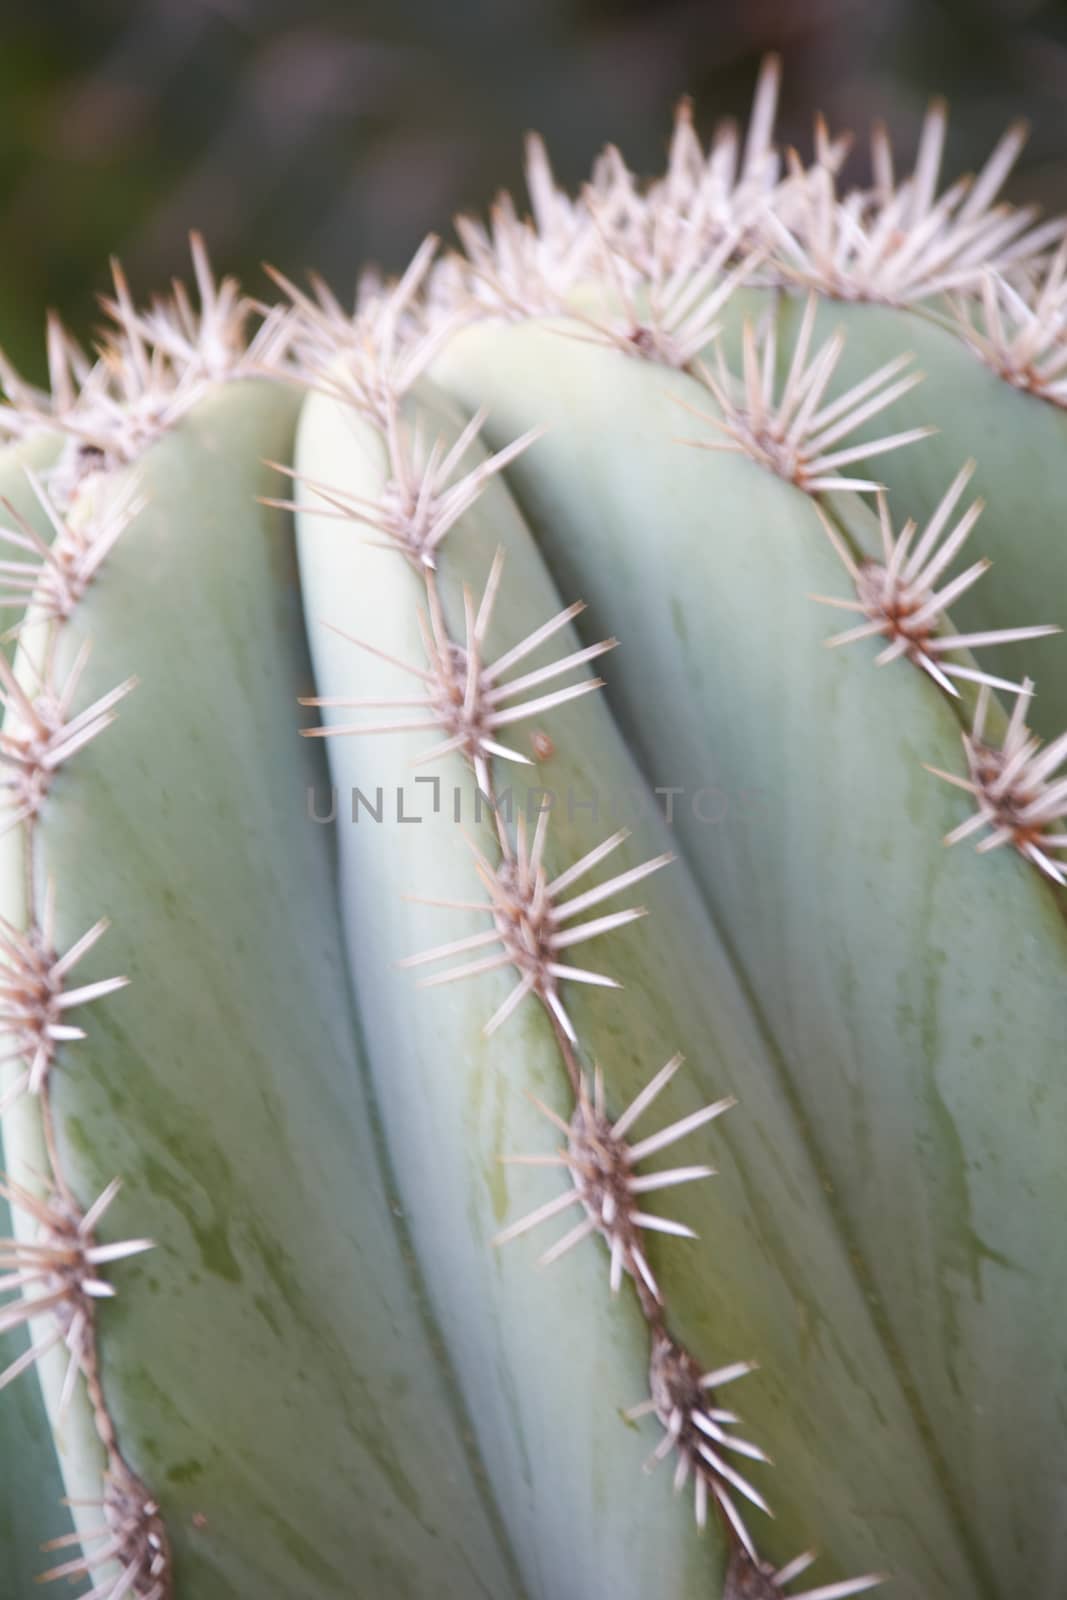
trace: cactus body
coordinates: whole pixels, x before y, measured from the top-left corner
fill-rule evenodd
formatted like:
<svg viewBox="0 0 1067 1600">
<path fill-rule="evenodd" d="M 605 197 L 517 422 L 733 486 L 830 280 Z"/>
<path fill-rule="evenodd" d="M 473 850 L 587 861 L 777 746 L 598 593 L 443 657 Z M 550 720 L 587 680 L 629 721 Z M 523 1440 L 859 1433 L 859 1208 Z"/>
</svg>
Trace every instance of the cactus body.
<svg viewBox="0 0 1067 1600">
<path fill-rule="evenodd" d="M 705 156 L 682 110 L 665 179 L 643 190 L 611 151 L 578 201 L 561 194 L 533 143 L 530 224 L 502 201 L 488 229 L 461 220 L 462 257 L 422 251 L 397 285 L 368 284 L 353 317 L 320 284 L 246 333 L 252 309 L 193 244 L 200 296 L 138 311 L 117 274 L 111 339 L 97 367 L 53 326 L 50 395 L 10 372 L 1 475 L 14 662 L 1 665 L 9 819 L 0 850 L 3 1197 L 11 1212 L 0 1336 L 16 1404 L 0 1411 L 11 1593 L 28 1593 L 39 1543 L 92 1600 L 340 1600 L 340 1596 L 845 1600 L 890 1579 L 901 1600 L 1056 1594 L 1066 1579 L 1057 1519 L 1067 1471 L 1062 1429 L 1067 996 L 1064 570 L 1055 512 L 1063 397 L 1059 231 L 993 205 L 1014 135 L 969 190 L 935 196 L 940 112 L 927 123 L 914 174 L 898 183 L 877 138 L 873 189 L 838 200 L 840 146 L 819 129 L 814 165 L 778 170 L 769 68 L 743 152 L 729 136 Z"/>
</svg>

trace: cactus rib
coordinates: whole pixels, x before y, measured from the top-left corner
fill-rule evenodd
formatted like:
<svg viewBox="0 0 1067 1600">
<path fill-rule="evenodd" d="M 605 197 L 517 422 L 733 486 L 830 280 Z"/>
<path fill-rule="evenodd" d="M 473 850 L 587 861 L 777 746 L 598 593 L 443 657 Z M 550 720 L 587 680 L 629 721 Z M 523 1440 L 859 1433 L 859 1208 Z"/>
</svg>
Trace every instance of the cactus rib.
<svg viewBox="0 0 1067 1600">
<path fill-rule="evenodd" d="M 113 263 L 115 300 L 105 302 L 116 329 L 95 367 L 54 318 L 49 320 L 50 395 L 34 392 L 4 361 L 3 380 L 15 407 L 9 432 L 18 439 L 57 428 L 69 438 L 67 456 L 51 468 L 47 487 L 27 464 L 26 481 L 54 536 L 48 544 L 15 505 L 4 503 L 16 526 L 3 532 L 3 543 L 36 558 L 34 562 L 4 561 L 0 571 L 11 590 L 2 603 L 26 608 L 17 632 L 33 635 L 35 664 L 19 674 L 0 656 L 0 699 L 6 714 L 0 745 L 8 797 L 3 832 L 21 828 L 28 923 L 23 931 L 4 921 L 0 933 L 5 979 L 2 1023 L 12 1042 L 0 1114 L 24 1097 L 33 1097 L 47 1173 L 3 1186 L 15 1227 L 4 1256 L 15 1269 L 2 1286 L 20 1299 L 0 1312 L 0 1332 L 33 1323 L 30 1346 L 0 1376 L 0 1388 L 63 1344 L 69 1357 L 53 1403 L 61 1423 L 83 1379 L 89 1412 L 105 1456 L 102 1534 L 89 1533 L 81 1510 L 77 1529 L 46 1548 L 84 1544 L 84 1553 L 44 1574 L 45 1581 L 82 1575 L 94 1580 L 93 1596 L 164 1600 L 173 1592 L 170 1547 L 157 1507 L 121 1454 L 101 1383 L 95 1340 L 93 1301 L 115 1294 L 101 1268 L 151 1247 L 148 1240 L 97 1243 L 94 1229 L 119 1190 L 117 1177 L 83 1213 L 64 1175 L 51 1098 L 50 1076 L 60 1047 L 86 1037 L 69 1016 L 126 986 L 125 976 L 69 987 L 68 976 L 107 931 L 102 918 L 60 956 L 54 946 L 56 884 L 42 879 L 35 825 L 60 769 L 109 727 L 136 681 L 130 677 L 79 711 L 74 710 L 90 647 L 86 640 L 61 680 L 56 669 L 58 638 L 143 503 L 136 481 L 128 480 L 99 510 L 73 506 L 74 494 L 87 475 L 130 462 L 202 397 L 208 384 L 248 377 L 284 349 L 286 316 L 281 310 L 268 314 L 250 344 L 242 336 L 252 308 L 229 279 L 216 286 L 202 240 L 193 234 L 192 255 L 202 303 L 199 315 L 179 285 L 172 313 L 160 307 L 143 319 L 135 310 L 120 265 Z"/>
<path fill-rule="evenodd" d="M 733 1102 L 721 1101 L 629 1149 L 614 1142 L 597 1088 L 591 1104 L 575 1055 L 579 1034 L 558 992 L 561 981 L 618 988 L 615 979 L 558 961 L 560 950 L 633 921 L 642 911 L 627 910 L 560 928 L 668 863 L 670 856 L 655 857 L 561 903 L 559 897 L 618 846 L 624 835 L 614 834 L 550 881 L 542 863 L 550 812 L 542 810 L 531 842 L 520 815 L 515 844 L 501 821 L 491 765 L 468 725 L 455 728 L 455 681 L 449 695 L 447 680 L 426 708 L 447 739 L 443 747 L 466 757 L 493 809 L 502 862 L 496 868 L 476 850 L 477 869 L 490 897 L 481 908 L 493 916 L 495 927 L 407 959 L 408 966 L 475 955 L 427 981 L 432 986 L 510 966 L 518 980 L 484 1028 L 490 1036 L 530 994 L 547 1010 L 575 1097 L 567 1165 L 576 1187 L 498 1236 L 504 1241 L 582 1201 L 589 1214 L 542 1257 L 546 1265 L 597 1230 L 608 1238 L 613 1289 L 626 1266 L 650 1329 L 652 1404 L 665 1424 L 667 1447 L 679 1446 L 678 1484 L 693 1473 L 697 1523 L 704 1527 L 709 1497 L 718 1505 L 728 1537 L 757 1562 L 758 1550 L 736 1500 L 738 1494 L 769 1514 L 767 1500 L 700 1435 L 701 1422 L 680 1421 L 678 1384 L 708 1388 L 722 1373 L 704 1376 L 692 1355 L 667 1330 L 668 1309 L 633 1235 L 643 1227 L 684 1236 L 692 1230 L 619 1205 L 630 1192 L 627 1174 L 633 1161 L 711 1119 Z M 332 349 L 329 371 L 310 375 L 313 386 L 343 394 L 371 424 L 381 428 L 389 474 L 379 506 L 320 482 L 306 484 L 334 511 L 347 507 L 352 522 L 390 533 L 390 543 L 421 575 L 435 642 L 423 623 L 427 653 L 474 664 L 465 682 L 466 711 L 473 711 L 479 689 L 477 642 L 489 615 L 484 598 L 476 618 L 473 596 L 464 591 L 464 635 L 449 638 L 437 569 L 448 554 L 444 536 L 458 518 L 452 518 L 428 551 L 422 508 L 433 503 L 444 446 L 440 443 L 420 462 L 418 445 L 400 422 L 400 402 L 406 383 L 391 384 L 392 344 L 410 289 L 402 282 L 399 305 L 386 297 L 364 317 L 363 337 L 347 350 Z M 470 473 L 464 511 L 482 490 L 502 454 L 517 460 L 537 435 L 529 431 Z M 573 607 L 544 624 L 502 659 L 508 667 L 576 613 Z M 815 410 L 823 390 L 798 363 L 797 384 L 807 399 L 801 415 Z M 444 461 L 460 460 L 485 420 L 478 411 Z M 584 1188 L 576 1180 L 606 1162 L 613 1171 L 602 1187 Z M 767 1460 L 760 1448 L 726 1435 L 724 1448 Z M 841 1586 L 839 1594 L 860 1593 L 878 1580 L 868 1573 Z M 485 588 L 490 601 L 500 585 L 502 566 L 499 552 Z M 854 400 L 879 410 L 868 398 L 887 377 L 879 373 Z M 662 1072 L 634 1103 L 639 1111 L 664 1080 Z M 343 735 L 364 730 L 336 724 L 316 731 Z M 408 370 L 421 372 L 427 357 L 411 354 Z M 537 704 L 543 709 L 571 692 L 557 691 Z M 847 407 L 817 421 L 825 430 Z M 618 1121 L 633 1120 L 634 1105 Z M 820 367 L 833 369 L 824 351 Z M 594 679 L 578 691 L 600 686 Z"/>
</svg>

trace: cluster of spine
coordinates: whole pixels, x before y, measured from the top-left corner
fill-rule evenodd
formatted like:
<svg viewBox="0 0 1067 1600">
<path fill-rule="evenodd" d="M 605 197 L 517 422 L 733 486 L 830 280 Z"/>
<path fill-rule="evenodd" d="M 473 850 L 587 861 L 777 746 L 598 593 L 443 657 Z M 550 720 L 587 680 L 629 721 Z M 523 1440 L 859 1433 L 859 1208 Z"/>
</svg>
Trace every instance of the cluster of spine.
<svg viewBox="0 0 1067 1600">
<path fill-rule="evenodd" d="M 871 185 L 839 193 L 837 174 L 852 139 L 832 136 L 816 118 L 813 162 L 806 167 L 793 149 L 783 158 L 773 143 L 780 63 L 771 56 L 761 72 L 746 137 L 730 122 L 718 127 L 706 152 L 695 132 L 688 103 L 679 108 L 664 177 L 643 186 L 611 146 L 596 162 L 590 182 L 576 198 L 558 189 L 542 142 L 531 136 L 526 169 L 533 216 L 524 219 L 506 194 L 493 207 L 488 225 L 463 217 L 456 224 L 463 253 L 445 256 L 429 271 L 422 308 L 409 307 L 408 322 L 436 335 L 450 319 L 489 315 L 514 320 L 554 313 L 582 315 L 578 291 L 593 283 L 616 292 L 618 316 L 599 325 L 600 337 L 650 359 L 685 366 L 710 339 L 727 293 L 739 282 L 786 290 L 809 289 L 825 297 L 921 309 L 959 333 L 981 358 L 1009 381 L 1059 405 L 1067 405 L 1067 250 L 1063 218 L 1040 222 L 1034 209 L 1013 207 L 997 198 L 1025 142 L 1025 126 L 1009 128 L 978 175 L 937 190 L 948 119 L 944 102 L 933 102 L 924 122 L 913 171 L 898 178 L 884 126 L 871 132 Z M 321 328 L 327 302 L 316 311 Z"/>
<path fill-rule="evenodd" d="M 52 319 L 48 329 L 50 391 L 29 386 L 0 356 L 1 431 L 13 439 L 48 430 L 67 442 L 46 483 L 31 483 L 55 530 L 50 545 L 8 508 L 0 602 L 26 611 L 20 678 L 0 662 L 7 825 L 23 829 L 27 926 L 0 926 L 0 1014 L 7 1037 L 3 1110 L 26 1096 L 36 1100 L 51 1169 L 46 1193 L 4 1186 L 20 1226 L 1 1246 L 1 1330 L 32 1324 L 32 1344 L 0 1381 L 1 1386 L 60 1343 L 69 1354 L 61 1405 L 84 1380 L 108 1463 L 98 1528 L 54 1542 L 83 1548 L 46 1577 L 110 1573 L 83 1600 L 166 1600 L 173 1590 L 167 1538 L 155 1501 L 124 1462 L 98 1379 L 94 1302 L 113 1291 L 102 1269 L 150 1242 L 97 1243 L 96 1229 L 117 1187 L 81 1206 L 63 1175 L 51 1098 L 52 1077 L 81 1033 L 72 1017 L 125 981 L 71 984 L 72 969 L 105 932 L 101 923 L 58 953 L 40 824 L 51 786 L 66 763 L 110 726 L 132 682 L 76 708 L 84 654 L 57 680 L 56 641 L 139 507 L 134 490 L 85 515 L 85 480 L 129 464 L 217 383 L 256 375 L 329 387 L 377 423 L 389 454 L 389 489 L 374 506 L 308 483 L 315 509 L 367 526 L 419 572 L 425 590 L 424 663 L 405 663 L 414 692 L 391 720 L 309 731 L 347 733 L 424 725 L 442 736 L 426 758 L 458 750 L 491 800 L 494 760 L 528 759 L 506 741 L 508 727 L 600 686 L 588 678 L 555 685 L 615 645 L 609 639 L 514 677 L 513 668 L 578 613 L 572 605 L 491 663 L 482 650 L 503 568 L 495 561 L 480 599 L 467 595 L 462 636 L 449 634 L 437 582 L 447 534 L 492 476 L 534 441 L 529 435 L 469 472 L 462 461 L 483 420 L 477 416 L 453 449 L 420 450 L 402 415 L 402 399 L 458 327 L 472 319 L 577 314 L 586 334 L 638 358 L 687 370 L 705 384 L 710 403 L 700 447 L 743 451 L 806 493 L 878 487 L 841 469 L 920 436 L 916 429 L 860 446 L 848 437 L 918 380 L 902 356 L 835 401 L 825 399 L 842 349 L 836 337 L 813 352 L 814 294 L 938 309 L 981 359 L 1012 384 L 1067 406 L 1067 249 L 1062 228 L 995 200 L 1022 141 L 1011 129 L 978 177 L 937 194 L 946 112 L 931 108 L 913 173 L 898 181 L 883 131 L 872 140 L 872 187 L 839 197 L 836 176 L 848 145 L 817 122 L 813 165 L 780 156 L 772 141 L 779 69 L 772 60 L 762 73 L 747 137 L 726 126 L 705 152 L 682 106 L 664 178 L 642 188 L 614 149 L 605 152 L 580 198 L 561 193 L 538 140 L 528 150 L 532 221 L 502 198 L 488 224 L 459 221 L 462 254 L 439 255 L 429 239 L 397 286 L 365 280 L 353 315 L 317 280 L 309 294 L 280 278 L 291 304 L 261 316 L 230 279 L 216 285 L 200 240 L 192 244 L 200 307 L 178 285 L 172 300 L 138 311 L 117 266 L 107 336 L 91 357 Z M 778 1600 L 813 1560 L 808 1553 L 776 1570 L 762 1558 L 739 1503 L 768 1508 L 735 1459 L 767 1460 L 719 1404 L 717 1391 L 752 1370 L 747 1361 L 708 1371 L 670 1335 L 669 1310 L 646 1253 L 645 1233 L 687 1231 L 641 1208 L 645 1192 L 711 1176 L 705 1164 L 645 1174 L 641 1162 L 726 1111 L 725 1100 L 634 1141 L 629 1136 L 681 1063 L 672 1057 L 626 1110 L 610 1112 L 600 1070 L 585 1071 L 563 986 L 614 980 L 575 965 L 566 952 L 642 915 L 640 907 L 583 916 L 667 863 L 664 857 L 572 893 L 621 840 L 616 835 L 551 880 L 543 864 L 548 813 L 512 840 L 496 811 L 499 861 L 477 858 L 490 928 L 413 959 L 440 967 L 431 984 L 510 967 L 517 980 L 490 1030 L 530 997 L 550 1016 L 574 1096 L 569 1122 L 544 1108 L 563 1141 L 556 1156 L 511 1158 L 558 1166 L 569 1188 L 505 1232 L 500 1242 L 574 1208 L 581 1218 L 546 1254 L 550 1260 L 594 1233 L 606 1243 L 612 1289 L 630 1279 L 650 1330 L 649 1396 L 632 1415 L 655 1414 L 664 1431 L 652 1461 L 674 1454 L 677 1487 L 692 1481 L 698 1522 L 715 1506 L 732 1541 L 727 1600 Z M 983 562 L 941 583 L 978 517 L 973 506 L 949 528 L 969 474 L 964 467 L 925 529 L 894 529 L 881 495 L 882 559 L 860 558 L 830 518 L 823 521 L 854 592 L 817 599 L 855 614 L 856 623 L 829 643 L 879 637 L 882 663 L 906 658 L 953 696 L 960 678 L 981 683 L 977 711 L 964 735 L 967 775 L 941 774 L 974 797 L 975 813 L 949 841 L 985 830 L 979 849 L 1008 845 L 1064 883 L 1067 735 L 1042 749 L 1023 724 L 1033 685 L 1013 685 L 953 658 L 959 651 L 1052 631 L 1038 626 L 972 636 L 953 633 L 945 608 L 983 573 Z M 742 283 L 811 293 L 783 386 L 776 383 L 776 319 L 745 329 L 740 375 L 717 352 L 704 364 L 729 297 Z M 984 735 L 990 686 L 1017 693 L 1009 729 L 999 750 Z M 808 1590 L 804 1600 L 843 1600 L 881 1581 L 873 1574 Z M 608 292 L 612 312 L 583 311 L 578 291 L 591 283 Z"/>
<path fill-rule="evenodd" d="M 200 303 L 197 309 L 183 284 L 175 282 L 171 299 L 158 299 L 147 312 L 136 308 L 120 264 L 112 261 L 114 294 L 100 301 L 109 321 L 91 357 L 53 315 L 49 317 L 47 332 L 49 388 L 43 391 L 26 381 L 0 353 L 0 380 L 10 405 L 0 408 L 0 435 L 17 439 L 39 431 L 58 432 L 66 442 L 64 458 L 50 475 L 50 497 L 60 512 L 71 504 L 80 484 L 91 474 L 130 464 L 189 412 L 213 385 L 251 376 L 284 373 L 291 318 L 283 308 L 274 308 L 261 318 L 250 339 L 247 333 L 257 310 L 231 277 L 216 283 L 202 238 L 191 235 L 191 250 Z"/>
</svg>

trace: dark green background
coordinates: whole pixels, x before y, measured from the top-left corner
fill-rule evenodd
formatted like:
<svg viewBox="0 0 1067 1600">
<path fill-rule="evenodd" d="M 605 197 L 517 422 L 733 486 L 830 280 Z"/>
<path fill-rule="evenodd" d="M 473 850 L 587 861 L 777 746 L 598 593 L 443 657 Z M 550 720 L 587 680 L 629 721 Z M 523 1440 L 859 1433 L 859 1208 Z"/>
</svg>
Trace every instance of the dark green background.
<svg viewBox="0 0 1067 1600">
<path fill-rule="evenodd" d="M 445 229 L 457 208 L 482 208 L 497 188 L 520 182 L 522 132 L 534 125 L 546 135 L 562 177 L 578 182 L 604 140 L 618 141 L 634 166 L 652 172 L 660 163 L 676 97 L 692 92 L 705 130 L 718 114 L 744 112 L 762 52 L 779 48 L 788 65 L 781 127 L 785 137 L 807 149 L 813 109 L 824 108 L 834 125 L 863 127 L 877 114 L 891 122 L 902 155 L 911 153 L 922 105 L 935 89 L 948 93 L 954 110 L 948 160 L 956 171 L 977 163 L 1006 121 L 1025 112 L 1035 131 L 1012 192 L 1053 207 L 1067 204 L 1067 7 L 1024 0 L 729 0 L 201 0 L 0 0 L 0 340 L 17 362 L 39 372 L 43 310 L 55 305 L 83 335 L 92 327 L 109 253 L 119 252 L 141 294 L 186 270 L 185 236 L 192 225 L 204 229 L 218 266 L 235 269 L 258 289 L 265 256 L 292 273 L 315 264 L 346 294 L 368 258 L 398 268 L 427 229 Z"/>
</svg>

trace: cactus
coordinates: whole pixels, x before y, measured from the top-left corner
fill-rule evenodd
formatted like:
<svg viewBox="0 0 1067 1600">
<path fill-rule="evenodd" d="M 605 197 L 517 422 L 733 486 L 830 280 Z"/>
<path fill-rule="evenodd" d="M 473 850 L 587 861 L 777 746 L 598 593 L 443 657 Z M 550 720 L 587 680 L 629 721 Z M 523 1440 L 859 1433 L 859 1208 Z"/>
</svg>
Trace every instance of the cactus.
<svg viewBox="0 0 1067 1600">
<path fill-rule="evenodd" d="M 340 1596 L 845 1600 L 884 1583 L 903 1600 L 997 1600 L 1062 1590 L 1064 1195 L 1067 829 L 1067 573 L 1056 513 L 1066 345 L 1063 228 L 996 202 L 1020 140 L 1013 130 L 975 181 L 937 192 L 944 110 L 933 108 L 905 179 L 876 132 L 870 189 L 838 195 L 844 144 L 817 123 L 813 161 L 777 155 L 775 61 L 762 74 L 747 136 L 725 128 L 706 153 L 681 107 L 664 178 L 641 185 L 609 149 L 580 197 L 560 193 L 538 141 L 529 145 L 530 220 L 502 198 L 487 225 L 461 218 L 454 252 L 429 240 L 397 283 L 365 278 L 353 313 L 316 279 L 265 312 L 192 246 L 197 289 L 139 310 L 119 270 L 97 356 L 51 324 L 47 392 L 4 365 L 1 595 L 11 620 L 0 671 L 7 812 L 0 859 L 3 1185 L 4 1594 L 71 1577 L 86 1600 L 340 1600 Z"/>
</svg>

